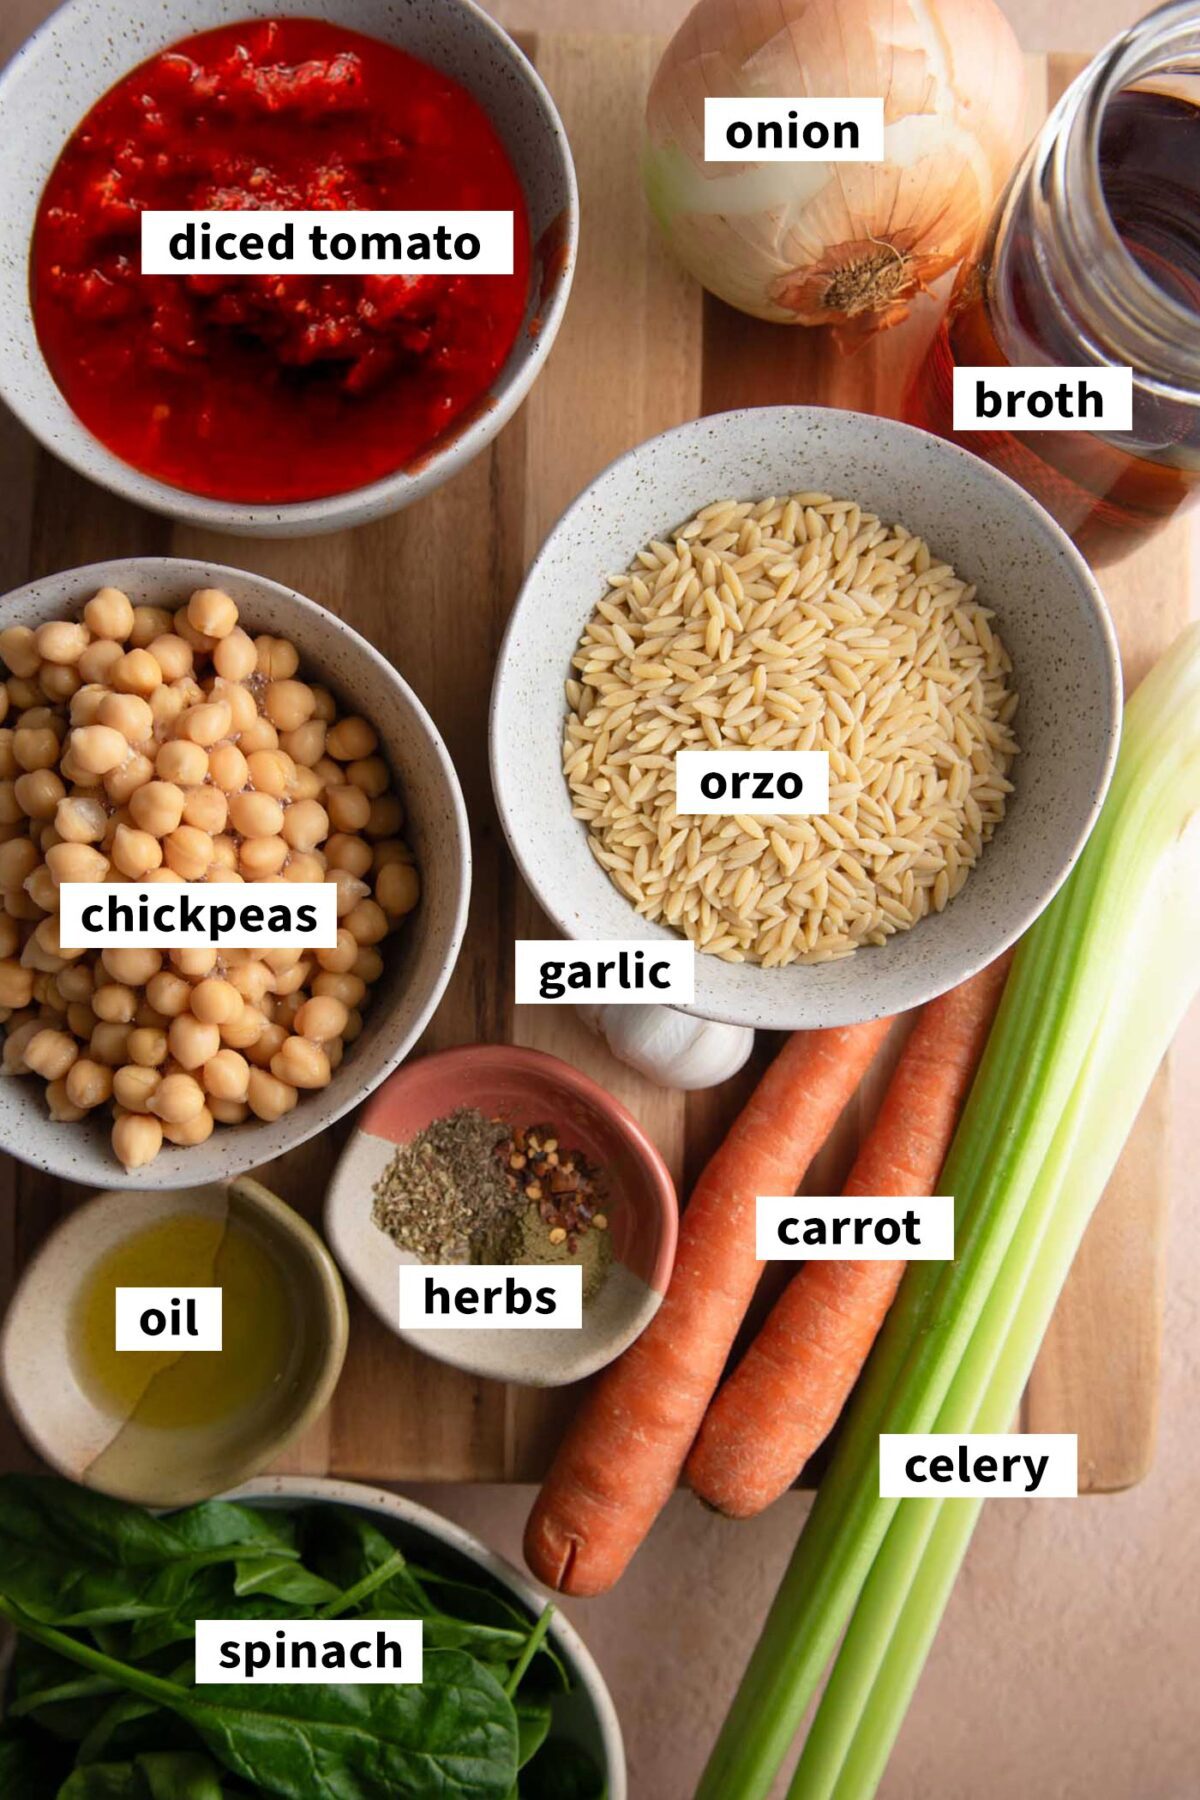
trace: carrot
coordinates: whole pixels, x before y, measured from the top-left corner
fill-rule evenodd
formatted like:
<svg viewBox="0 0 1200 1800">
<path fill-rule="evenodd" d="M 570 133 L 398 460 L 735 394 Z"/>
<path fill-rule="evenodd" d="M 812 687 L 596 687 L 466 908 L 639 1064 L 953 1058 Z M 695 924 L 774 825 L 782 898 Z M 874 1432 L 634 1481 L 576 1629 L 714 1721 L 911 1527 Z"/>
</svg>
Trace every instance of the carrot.
<svg viewBox="0 0 1200 1800">
<path fill-rule="evenodd" d="M 835 1423 L 861 1371 L 905 1271 L 904 1261 L 885 1261 L 809 1262 L 794 1276 L 736 1370 L 724 1383 L 704 1420 L 686 1465 L 686 1480 L 702 1499 L 730 1517 L 754 1517 L 788 1488 Z M 843 1190 L 848 1195 L 927 1196 L 934 1190 L 1000 999 L 1009 959 L 1006 955 L 975 977 L 925 1006 L 904 1049 L 875 1123 L 864 1142 Z"/>
<path fill-rule="evenodd" d="M 570 1428 L 532 1510 L 525 1534 L 525 1554 L 532 1572 L 547 1585 L 578 1596 L 604 1592 L 618 1579 L 675 1487 L 686 1455 L 716 1387 L 762 1270 L 755 1254 L 755 1199 L 758 1194 L 792 1194 L 863 1075 L 891 1024 L 884 1021 L 793 1035 L 774 1061 L 702 1174 L 683 1217 L 672 1281 L 657 1315 L 625 1354 L 600 1377 Z"/>
</svg>

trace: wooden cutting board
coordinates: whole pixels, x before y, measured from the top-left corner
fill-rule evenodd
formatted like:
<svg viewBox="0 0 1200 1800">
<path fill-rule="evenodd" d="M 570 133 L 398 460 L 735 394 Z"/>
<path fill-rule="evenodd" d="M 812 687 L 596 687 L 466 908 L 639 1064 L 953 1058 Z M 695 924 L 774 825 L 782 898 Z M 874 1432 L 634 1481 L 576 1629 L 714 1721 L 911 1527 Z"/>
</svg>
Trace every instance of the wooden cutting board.
<svg viewBox="0 0 1200 1800">
<path fill-rule="evenodd" d="M 279 543 L 232 538 L 175 525 L 127 506 L 62 467 L 7 421 L 0 449 L 3 482 L 0 575 L 5 589 L 48 571 L 127 553 L 170 553 L 224 560 L 288 582 L 342 616 L 385 650 L 430 708 L 452 751 L 474 828 L 475 892 L 464 952 L 423 1047 L 494 1041 L 534 1045 L 563 1055 L 606 1083 L 644 1120 L 686 1190 L 754 1079 L 754 1068 L 718 1091 L 688 1096 L 655 1088 L 615 1062 L 566 1009 L 514 1007 L 511 992 L 512 938 L 549 932 L 515 875 L 492 806 L 486 756 L 486 709 L 496 648 L 525 567 L 565 505 L 608 461 L 641 439 L 695 415 L 743 404 L 820 401 L 891 413 L 930 331 L 923 316 L 846 359 L 820 333 L 760 325 L 711 302 L 666 258 L 642 198 L 637 164 L 640 114 L 660 46 L 643 38 L 547 36 L 528 46 L 559 105 L 575 151 L 582 198 L 583 244 L 568 316 L 547 368 L 527 403 L 489 450 L 451 483 L 406 512 L 349 533 Z M 1081 1488 L 1104 1492 L 1137 1482 L 1152 1458 L 1159 1353 L 1167 1095 L 1165 1074 L 1158 1079 L 1077 1263 L 1024 1402 L 1027 1428 L 1079 1432 Z M 462 1376 L 407 1349 L 356 1303 L 346 1369 L 332 1408 L 280 1467 L 381 1481 L 538 1479 L 576 1400 L 571 1391 L 519 1390 Z M 1176 527 L 1103 579 L 1134 682 L 1186 622 L 1186 530 Z M 13 1164 L 0 1205 L 0 1280 L 10 1282 L 52 1224 L 84 1194 Z M 258 1172 L 269 1185 L 314 1219 L 346 1125 Z M 811 1191 L 835 1191 L 886 1078 L 881 1068 L 864 1085 L 811 1176 Z M 1030 58 L 1031 131 L 1074 69 L 1066 58 Z M 30 1458 L 8 1420 L 0 1423 L 0 1466 L 26 1466 Z M 755 1061 L 760 1068 L 776 1046 L 763 1034 Z"/>
</svg>

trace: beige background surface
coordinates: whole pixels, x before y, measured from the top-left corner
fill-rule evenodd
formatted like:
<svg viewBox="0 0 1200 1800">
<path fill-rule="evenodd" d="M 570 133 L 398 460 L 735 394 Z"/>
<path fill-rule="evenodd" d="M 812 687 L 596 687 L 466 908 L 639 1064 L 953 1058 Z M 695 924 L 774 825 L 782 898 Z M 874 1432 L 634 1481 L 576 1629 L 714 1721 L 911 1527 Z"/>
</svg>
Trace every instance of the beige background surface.
<svg viewBox="0 0 1200 1800">
<path fill-rule="evenodd" d="M 1002 1502 L 987 1509 L 883 1787 L 886 1800 L 1185 1800 L 1200 1793 L 1200 1441 L 1195 1422 L 1200 1400 L 1197 1300 L 1200 1236 L 1194 1170 L 1200 1158 L 1200 1010 L 1181 1034 L 1175 1057 L 1174 1169 L 1159 1453 L 1152 1476 L 1129 1494 L 1074 1502 Z M 805 1514 L 807 1500 L 792 1495 L 759 1522 L 734 1526 L 706 1515 L 689 1496 L 679 1495 L 616 1595 L 569 1606 L 611 1682 L 627 1736 L 633 1800 L 686 1800 Z M 678 0 L 493 0 L 491 9 L 507 26 L 670 32 L 686 10 Z M 1026 48 L 1091 51 L 1144 9 L 1125 0 L 1006 0 L 1006 8 Z M 414 1495 L 462 1522 L 516 1559 L 529 1495 L 522 1489 L 425 1488 Z M 45 0 L 5 0 L 0 9 L 0 63 L 50 9 Z"/>
</svg>

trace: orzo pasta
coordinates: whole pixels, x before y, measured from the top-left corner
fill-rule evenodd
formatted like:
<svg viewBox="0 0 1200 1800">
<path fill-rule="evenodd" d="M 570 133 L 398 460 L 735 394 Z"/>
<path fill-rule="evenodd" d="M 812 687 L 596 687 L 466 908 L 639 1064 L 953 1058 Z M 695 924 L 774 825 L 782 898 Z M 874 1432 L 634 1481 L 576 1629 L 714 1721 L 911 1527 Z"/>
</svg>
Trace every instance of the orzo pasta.
<svg viewBox="0 0 1200 1800">
<path fill-rule="evenodd" d="M 596 859 L 641 915 L 679 929 L 709 954 L 768 966 L 828 961 L 907 929 L 954 898 L 1003 815 L 1017 745 L 1010 725 L 1017 707 L 1009 657 L 975 591 L 902 525 L 885 525 L 853 501 L 804 492 L 783 500 L 721 501 L 704 508 L 667 542 L 651 541 L 611 584 L 585 629 L 568 684 L 563 771 Z M 829 751 L 830 812 L 808 817 L 676 814 L 674 753 L 702 748 Z"/>
</svg>

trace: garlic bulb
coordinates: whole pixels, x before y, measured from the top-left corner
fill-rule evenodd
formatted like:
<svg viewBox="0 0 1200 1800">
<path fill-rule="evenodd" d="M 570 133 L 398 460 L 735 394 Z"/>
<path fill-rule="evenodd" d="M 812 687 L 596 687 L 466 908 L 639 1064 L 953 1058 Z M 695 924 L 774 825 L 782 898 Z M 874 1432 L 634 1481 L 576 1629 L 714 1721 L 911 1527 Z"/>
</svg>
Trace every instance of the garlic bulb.
<svg viewBox="0 0 1200 1800">
<path fill-rule="evenodd" d="M 576 1007 L 585 1025 L 606 1038 L 613 1055 L 662 1087 L 689 1090 L 708 1088 L 728 1079 L 742 1067 L 750 1055 L 755 1035 L 751 1029 L 700 1019 L 661 1005 L 589 1005 Z"/>
</svg>

